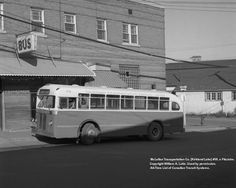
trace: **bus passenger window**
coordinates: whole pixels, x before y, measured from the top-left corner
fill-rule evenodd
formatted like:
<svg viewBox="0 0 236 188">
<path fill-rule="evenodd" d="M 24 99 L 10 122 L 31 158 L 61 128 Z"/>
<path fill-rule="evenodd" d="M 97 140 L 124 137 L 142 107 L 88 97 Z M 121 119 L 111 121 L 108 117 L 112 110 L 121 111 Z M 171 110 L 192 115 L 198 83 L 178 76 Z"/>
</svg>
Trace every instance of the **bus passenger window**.
<svg viewBox="0 0 236 188">
<path fill-rule="evenodd" d="M 163 97 L 161 97 L 160 100 L 160 110 L 169 110 L 169 98 Z"/>
<path fill-rule="evenodd" d="M 89 94 L 79 94 L 78 104 L 78 108 L 84 109 L 88 109 L 89 107 Z"/>
<path fill-rule="evenodd" d="M 151 110 L 157 110 L 158 108 L 158 104 L 159 98 L 157 97 L 148 97 L 148 109 Z"/>
<path fill-rule="evenodd" d="M 172 102 L 172 110 L 175 111 L 179 111 L 180 109 L 180 107 L 178 103 L 174 102 Z"/>
<path fill-rule="evenodd" d="M 67 108 L 67 98 L 63 97 L 61 97 L 59 101 L 59 108 L 63 109 Z"/>
<path fill-rule="evenodd" d="M 69 109 L 75 109 L 76 107 L 76 98 L 69 98 Z"/>
<path fill-rule="evenodd" d="M 107 109 L 119 109 L 120 103 L 119 105 L 120 97 L 119 95 L 107 95 L 107 106 L 106 104 Z"/>
<path fill-rule="evenodd" d="M 105 105 L 105 95 L 93 94 L 91 94 L 90 105 L 91 103 L 91 109 L 104 109 Z"/>
<path fill-rule="evenodd" d="M 76 98 L 72 98 L 62 97 L 59 99 L 59 108 L 64 109 L 75 109 L 76 107 Z"/>
<path fill-rule="evenodd" d="M 133 109 L 133 96 L 121 96 L 121 109 Z"/>
<path fill-rule="evenodd" d="M 136 96 L 135 99 L 135 109 L 146 109 L 146 97 L 144 96 Z"/>
</svg>

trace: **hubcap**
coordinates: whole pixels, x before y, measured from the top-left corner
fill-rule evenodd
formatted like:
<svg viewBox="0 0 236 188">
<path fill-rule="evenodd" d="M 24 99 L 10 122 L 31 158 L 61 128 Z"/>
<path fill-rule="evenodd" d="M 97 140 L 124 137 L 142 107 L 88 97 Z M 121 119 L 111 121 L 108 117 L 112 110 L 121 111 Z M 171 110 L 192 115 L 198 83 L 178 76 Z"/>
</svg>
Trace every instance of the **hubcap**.
<svg viewBox="0 0 236 188">
<path fill-rule="evenodd" d="M 155 128 L 152 130 L 152 134 L 155 136 L 159 135 L 158 134 L 158 130 L 159 129 Z"/>
<path fill-rule="evenodd" d="M 92 129 L 91 128 L 88 132 L 88 136 L 92 136 L 96 135 L 95 131 Z"/>
</svg>

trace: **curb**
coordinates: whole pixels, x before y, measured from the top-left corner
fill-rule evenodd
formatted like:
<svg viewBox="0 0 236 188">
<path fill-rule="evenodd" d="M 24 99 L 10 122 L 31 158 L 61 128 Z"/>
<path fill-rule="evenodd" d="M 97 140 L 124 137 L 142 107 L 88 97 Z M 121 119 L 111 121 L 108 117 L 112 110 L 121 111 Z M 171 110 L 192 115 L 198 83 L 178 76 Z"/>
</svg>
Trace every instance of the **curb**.
<svg viewBox="0 0 236 188">
<path fill-rule="evenodd" d="M 46 144 L 39 144 L 37 145 L 31 145 L 17 146 L 13 146 L 0 148 L 0 154 L 1 152 L 14 151 L 20 150 L 31 149 L 43 148 L 46 147 L 44 148 L 48 147 L 52 147 L 52 145 Z"/>
</svg>

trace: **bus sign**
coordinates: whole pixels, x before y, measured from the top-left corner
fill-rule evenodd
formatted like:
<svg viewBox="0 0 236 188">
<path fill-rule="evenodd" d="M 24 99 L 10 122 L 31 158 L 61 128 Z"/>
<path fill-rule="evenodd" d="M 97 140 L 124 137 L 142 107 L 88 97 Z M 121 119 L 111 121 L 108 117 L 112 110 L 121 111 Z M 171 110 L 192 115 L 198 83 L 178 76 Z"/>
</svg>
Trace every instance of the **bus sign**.
<svg viewBox="0 0 236 188">
<path fill-rule="evenodd" d="M 19 35 L 17 38 L 17 52 L 20 54 L 31 52 L 36 50 L 37 48 L 37 36 L 34 34 L 29 34 L 25 35 Z"/>
</svg>

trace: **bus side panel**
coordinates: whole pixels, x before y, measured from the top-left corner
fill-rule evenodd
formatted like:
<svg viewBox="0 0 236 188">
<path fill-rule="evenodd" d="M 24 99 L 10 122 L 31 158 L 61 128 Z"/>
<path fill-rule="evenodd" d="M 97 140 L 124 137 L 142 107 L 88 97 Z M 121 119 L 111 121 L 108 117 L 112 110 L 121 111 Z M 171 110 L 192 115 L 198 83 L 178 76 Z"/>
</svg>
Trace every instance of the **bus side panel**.
<svg viewBox="0 0 236 188">
<path fill-rule="evenodd" d="M 171 112 L 168 114 L 169 118 L 168 116 L 164 122 L 164 133 L 168 133 L 172 134 L 170 133 L 184 132 L 183 121 L 184 121 L 183 118 L 183 113 L 181 112 Z"/>
<path fill-rule="evenodd" d="M 78 137 L 78 134 L 79 124 L 82 120 L 81 116 L 79 112 L 67 111 L 58 111 L 58 114 L 55 116 L 54 121 L 54 134 L 56 138 L 74 138 Z"/>
<path fill-rule="evenodd" d="M 147 130 L 147 126 L 153 121 L 157 120 L 161 122 L 164 127 L 164 131 L 169 133 L 178 132 L 182 132 L 183 128 L 183 114 L 175 112 L 164 112 L 128 111 L 78 111 L 72 112 L 62 111 L 57 113 L 58 114 L 55 120 L 55 126 L 56 124 L 55 130 L 55 134 L 57 138 L 70 137 L 77 137 L 78 135 L 79 126 L 84 122 L 88 120 L 92 120 L 98 124 L 100 128 L 103 135 L 108 136 L 136 135 L 141 135 L 146 134 Z"/>
</svg>

